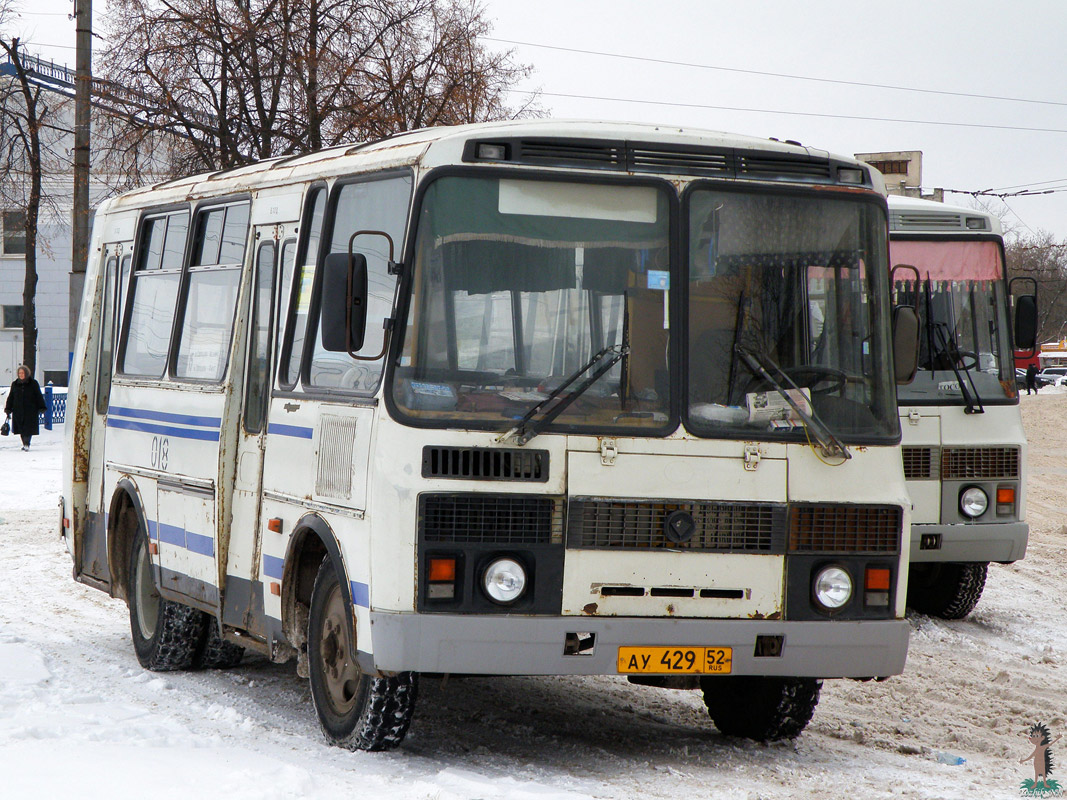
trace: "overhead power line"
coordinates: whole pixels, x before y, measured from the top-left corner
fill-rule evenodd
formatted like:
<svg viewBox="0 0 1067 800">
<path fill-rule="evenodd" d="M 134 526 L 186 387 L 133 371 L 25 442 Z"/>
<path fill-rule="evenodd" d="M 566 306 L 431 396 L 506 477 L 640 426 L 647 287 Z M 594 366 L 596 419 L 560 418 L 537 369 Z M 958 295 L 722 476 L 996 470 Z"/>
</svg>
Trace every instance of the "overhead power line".
<svg viewBox="0 0 1067 800">
<path fill-rule="evenodd" d="M 1067 129 L 943 121 L 836 114 L 752 108 L 629 98 L 511 89 L 512 93 L 564 98 L 629 103 L 641 105 L 653 105 L 711 110 L 835 119 L 865 121 L 972 128 L 992 130 L 1001 130 L 1054 133 L 1067 133 Z"/>
<path fill-rule="evenodd" d="M 598 51 L 491 37 L 479 37 L 485 41 L 506 44 L 643 62 L 700 69 L 830 84 L 867 88 L 871 88 L 976 99 L 992 100 L 1066 107 L 1067 102 L 974 93 L 877 83 L 865 82 L 774 72 L 679 61 L 603 51 Z"/>
</svg>

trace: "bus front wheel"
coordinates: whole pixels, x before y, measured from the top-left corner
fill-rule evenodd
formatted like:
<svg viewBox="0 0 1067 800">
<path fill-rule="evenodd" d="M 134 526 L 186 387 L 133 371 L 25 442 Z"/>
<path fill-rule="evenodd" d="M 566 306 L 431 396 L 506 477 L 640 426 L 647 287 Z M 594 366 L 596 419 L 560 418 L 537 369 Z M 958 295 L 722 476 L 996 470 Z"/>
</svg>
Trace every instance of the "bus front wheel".
<svg viewBox="0 0 1067 800">
<path fill-rule="evenodd" d="M 381 751 L 394 748 L 401 743 L 410 724 L 417 693 L 417 674 L 407 672 L 388 677 L 380 677 L 363 672 L 354 658 L 356 650 L 355 633 L 349 626 L 344 597 L 334 565 L 327 557 L 319 568 L 312 594 L 307 637 L 310 688 L 315 708 L 324 734 L 331 743 L 353 750 Z"/>
<path fill-rule="evenodd" d="M 921 613 L 946 619 L 962 619 L 973 611 L 983 592 L 988 570 L 988 562 L 946 562 L 910 564 L 907 594 L 907 605 Z"/>
<path fill-rule="evenodd" d="M 706 707 L 716 727 L 725 735 L 741 737 L 759 741 L 774 741 L 798 737 L 810 721 L 819 698 L 822 681 L 812 678 L 755 676 L 712 676 L 700 678 L 700 683 Z"/>
<path fill-rule="evenodd" d="M 154 671 L 184 670 L 190 668 L 204 634 L 205 615 L 200 610 L 161 598 L 155 582 L 145 535 L 140 530 L 134 539 L 130 561 L 128 595 L 133 644 L 139 663 L 146 669 Z"/>
</svg>

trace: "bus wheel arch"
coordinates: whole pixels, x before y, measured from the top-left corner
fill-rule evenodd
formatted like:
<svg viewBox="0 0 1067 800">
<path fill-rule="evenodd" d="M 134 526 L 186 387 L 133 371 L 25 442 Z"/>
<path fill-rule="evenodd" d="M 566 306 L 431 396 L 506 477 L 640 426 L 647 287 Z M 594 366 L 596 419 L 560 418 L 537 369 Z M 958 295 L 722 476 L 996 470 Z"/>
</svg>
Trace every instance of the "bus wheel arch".
<svg viewBox="0 0 1067 800">
<path fill-rule="evenodd" d="M 307 627 L 315 581 L 323 561 L 328 558 L 342 577 L 348 574 L 335 536 L 329 525 L 320 517 L 314 514 L 307 514 L 296 523 L 287 549 L 281 590 L 282 608 L 282 626 L 285 637 L 298 653 L 298 674 L 306 678 L 306 664 Z M 340 587 L 350 630 L 354 628 L 355 621 L 348 581 L 342 578 Z"/>
<path fill-rule="evenodd" d="M 107 542 L 108 564 L 111 580 L 110 592 L 112 596 L 128 602 L 129 568 L 131 554 L 135 538 L 139 530 L 148 530 L 140 494 L 135 484 L 127 478 L 122 478 L 113 494 L 109 509 L 107 531 Z"/>
</svg>

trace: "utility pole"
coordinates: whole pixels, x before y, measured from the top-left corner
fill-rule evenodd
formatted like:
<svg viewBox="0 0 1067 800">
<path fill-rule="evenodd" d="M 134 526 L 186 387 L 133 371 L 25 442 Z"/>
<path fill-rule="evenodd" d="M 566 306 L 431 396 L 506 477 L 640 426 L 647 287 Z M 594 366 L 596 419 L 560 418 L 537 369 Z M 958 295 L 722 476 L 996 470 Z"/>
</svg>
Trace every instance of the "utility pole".
<svg viewBox="0 0 1067 800">
<path fill-rule="evenodd" d="M 90 160 L 90 118 L 92 75 L 91 65 L 92 47 L 92 0 L 75 0 L 76 42 L 76 75 L 75 98 L 73 224 L 72 263 L 69 283 L 68 352 L 68 376 L 72 361 L 89 250 L 89 182 Z"/>
</svg>

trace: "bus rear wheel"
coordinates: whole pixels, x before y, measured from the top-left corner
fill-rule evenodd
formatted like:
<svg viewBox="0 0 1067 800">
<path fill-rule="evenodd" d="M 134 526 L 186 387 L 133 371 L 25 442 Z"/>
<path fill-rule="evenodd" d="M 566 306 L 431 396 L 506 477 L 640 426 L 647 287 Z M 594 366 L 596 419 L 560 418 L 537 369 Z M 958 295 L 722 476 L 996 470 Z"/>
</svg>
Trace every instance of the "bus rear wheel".
<svg viewBox="0 0 1067 800">
<path fill-rule="evenodd" d="M 394 748 L 401 743 L 409 727 L 417 694 L 417 674 L 407 672 L 386 678 L 364 673 L 354 658 L 356 650 L 355 634 L 350 628 L 337 572 L 328 557 L 319 568 L 312 594 L 307 641 L 311 694 L 323 732 L 331 743 L 353 750 L 381 751 Z"/>
<path fill-rule="evenodd" d="M 907 595 L 907 605 L 921 613 L 946 619 L 962 619 L 973 611 L 983 592 L 988 570 L 988 562 L 947 562 L 943 563 L 923 563 L 910 565 Z"/>
<path fill-rule="evenodd" d="M 207 619 L 204 635 L 195 655 L 192 666 L 196 669 L 229 669 L 237 666 L 243 658 L 244 650 L 241 646 L 225 640 L 221 637 L 217 621 L 214 616 L 205 615 Z"/>
<path fill-rule="evenodd" d="M 191 668 L 199 645 L 204 635 L 205 615 L 199 610 L 162 598 L 155 583 L 145 535 L 139 531 L 134 540 L 130 559 L 128 595 L 132 637 L 137 658 L 143 668 L 154 671 L 171 671 Z"/>
<path fill-rule="evenodd" d="M 811 720 L 820 695 L 822 681 L 812 678 L 755 676 L 711 676 L 701 678 L 700 683 L 706 707 L 713 722 L 723 734 L 751 739 L 757 741 L 773 741 L 794 738 L 800 734 Z"/>
</svg>

